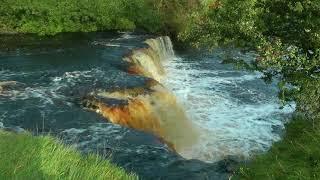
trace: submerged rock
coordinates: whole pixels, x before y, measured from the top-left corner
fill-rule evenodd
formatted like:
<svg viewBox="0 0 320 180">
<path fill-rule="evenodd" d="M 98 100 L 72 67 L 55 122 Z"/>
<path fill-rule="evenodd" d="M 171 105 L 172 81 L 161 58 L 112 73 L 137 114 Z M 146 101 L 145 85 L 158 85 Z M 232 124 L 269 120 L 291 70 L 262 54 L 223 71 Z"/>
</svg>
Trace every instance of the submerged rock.
<svg viewBox="0 0 320 180">
<path fill-rule="evenodd" d="M 12 127 L 5 127 L 4 130 L 7 131 L 16 133 L 21 134 L 19 133 L 24 133 L 28 132 L 24 129 L 20 127 L 16 126 Z"/>
<path fill-rule="evenodd" d="M 18 82 L 14 81 L 3 81 L 5 82 L 0 82 L 0 92 L 11 89 L 12 88 L 18 84 Z"/>
<path fill-rule="evenodd" d="M 2 81 L 4 82 L 0 82 L 0 96 L 11 96 L 15 94 L 15 92 L 13 91 L 18 91 L 23 85 L 23 83 L 20 83 L 16 81 Z"/>
<path fill-rule="evenodd" d="M 22 133 L 24 133 L 28 132 L 24 129 L 18 126 L 11 126 L 7 127 L 3 125 L 5 124 L 2 122 L 0 122 L 0 130 L 11 132 L 19 134 Z"/>
<path fill-rule="evenodd" d="M 149 39 L 145 41 L 148 47 L 134 50 L 123 59 L 129 63 L 128 72 L 140 75 L 146 78 L 151 78 L 142 86 L 121 89 L 107 90 L 97 90 L 89 94 L 82 102 L 83 106 L 100 114 L 109 120 L 113 123 L 123 126 L 146 132 L 155 135 L 159 138 L 173 150 L 179 152 L 183 149 L 196 143 L 199 136 L 198 130 L 187 117 L 183 109 L 179 104 L 173 94 L 160 83 L 164 77 L 165 71 L 162 62 L 169 58 L 174 56 L 172 43 L 169 37 L 161 37 L 154 39 Z"/>
</svg>

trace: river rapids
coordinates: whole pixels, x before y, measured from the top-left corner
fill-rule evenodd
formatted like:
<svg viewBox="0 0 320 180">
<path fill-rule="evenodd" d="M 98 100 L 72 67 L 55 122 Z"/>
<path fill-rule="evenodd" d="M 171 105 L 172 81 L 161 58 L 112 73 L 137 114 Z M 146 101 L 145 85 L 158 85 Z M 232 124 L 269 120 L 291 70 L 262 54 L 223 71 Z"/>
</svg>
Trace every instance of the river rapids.
<svg viewBox="0 0 320 180">
<path fill-rule="evenodd" d="M 0 128 L 16 131 L 23 129 L 30 131 L 37 135 L 50 133 L 84 153 L 97 153 L 129 171 L 134 172 L 143 179 L 227 179 L 232 172 L 231 167 L 239 161 L 244 161 L 257 154 L 265 152 L 277 141 L 281 139 L 285 123 L 294 109 L 294 105 L 280 108 L 280 103 L 277 97 L 278 90 L 275 82 L 267 85 L 262 79 L 262 73 L 235 68 L 232 64 L 222 63 L 226 55 L 236 60 L 252 61 L 255 57 L 255 52 L 244 52 L 236 48 L 218 48 L 210 52 L 190 50 L 175 50 L 169 37 L 162 37 L 125 33 L 92 33 L 88 34 L 65 34 L 50 38 L 27 36 L 18 37 L 1 35 L 0 58 L 0 92 Z"/>
</svg>

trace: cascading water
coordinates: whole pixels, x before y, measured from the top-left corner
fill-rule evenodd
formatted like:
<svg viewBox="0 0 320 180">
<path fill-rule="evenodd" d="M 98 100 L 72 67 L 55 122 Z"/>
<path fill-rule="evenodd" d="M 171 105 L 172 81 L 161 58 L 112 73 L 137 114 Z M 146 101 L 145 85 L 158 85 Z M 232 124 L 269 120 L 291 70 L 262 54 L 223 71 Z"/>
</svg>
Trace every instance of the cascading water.
<svg viewBox="0 0 320 180">
<path fill-rule="evenodd" d="M 140 74 L 154 79 L 160 82 L 165 78 L 165 71 L 163 67 L 163 62 L 168 59 L 174 57 L 173 45 L 169 37 L 165 36 L 166 37 L 159 37 L 155 39 L 149 39 L 144 42 L 149 46 L 149 47 L 136 50 L 132 51 L 130 55 L 126 56 L 123 61 L 129 62 L 131 65 L 128 70 L 130 72 L 136 74 Z"/>
<path fill-rule="evenodd" d="M 120 113 L 116 107 L 111 114 L 109 108 L 100 108 L 101 112 L 112 121 L 133 128 L 150 132 L 165 139 L 167 143 L 176 149 L 179 154 L 188 159 L 197 159 L 210 162 L 219 160 L 229 156 L 235 156 L 245 158 L 249 157 L 252 153 L 260 152 L 269 148 L 274 141 L 279 140 L 279 134 L 274 132 L 276 128 L 283 129 L 283 123 L 281 115 L 292 113 L 293 108 L 280 110 L 277 99 L 268 99 L 268 87 L 262 84 L 261 75 L 256 72 L 240 72 L 234 69 L 220 70 L 216 58 L 187 62 L 183 59 L 175 57 L 171 40 L 168 36 L 147 40 L 148 48 L 135 50 L 128 56 L 123 59 L 131 63 L 130 71 L 134 67 L 139 70 L 133 73 L 153 78 L 172 89 L 187 111 L 187 115 L 185 115 L 184 109 L 179 106 L 174 96 L 164 88 L 151 90 L 156 93 L 150 93 L 146 96 L 144 91 L 138 93 L 137 98 L 127 94 L 123 94 L 115 99 L 134 99 L 135 103 L 131 100 L 128 105 L 129 109 L 124 113 Z M 263 86 L 260 91 L 251 88 L 251 83 Z M 104 97 L 114 98 L 110 93 Z M 143 109 L 137 107 L 137 101 Z M 249 59 L 254 56 L 249 56 L 243 58 Z M 160 103 L 161 109 L 156 105 Z M 190 117 L 193 122 L 188 122 Z M 204 66 L 200 68 L 196 66 Z"/>
<path fill-rule="evenodd" d="M 173 45 L 171 41 L 170 37 L 166 36 L 162 37 L 159 37 L 155 39 L 149 39 L 145 41 L 153 50 L 155 52 L 159 55 L 161 62 L 161 64 L 166 60 L 174 57 L 175 55 L 173 48 Z"/>
<path fill-rule="evenodd" d="M 64 142 L 71 144 L 84 153 L 98 153 L 120 166 L 139 175 L 143 179 L 209 179 L 228 179 L 230 168 L 225 161 L 213 162 L 228 155 L 245 156 L 268 149 L 273 141 L 278 140 L 286 117 L 293 109 L 279 109 L 276 97 L 277 89 L 275 84 L 266 85 L 260 78 L 259 73 L 233 69 L 231 65 L 221 64 L 220 49 L 213 53 L 177 52 L 179 56 L 175 56 L 170 38 L 166 37 L 154 38 L 142 35 L 110 33 L 94 33 L 83 35 L 73 34 L 47 38 L 30 37 L 22 38 L 10 37 L 0 38 L 9 47 L 4 49 L 0 47 L 0 83 L 0 121 L 0 128 L 11 129 L 19 131 L 23 128 L 36 134 L 47 133 L 62 138 Z M 232 56 L 250 60 L 252 56 L 235 51 Z M 165 144 L 176 150 L 180 155 L 170 150 Z M 82 105 L 99 113 L 87 111 Z M 130 51 L 128 56 L 122 56 Z M 193 158 L 200 160 L 186 160 Z"/>
<path fill-rule="evenodd" d="M 146 42 L 150 47 L 135 50 L 128 56 L 123 59 L 130 63 L 128 72 L 155 79 L 147 82 L 145 87 L 120 90 L 122 89 L 114 90 L 111 92 L 94 92 L 84 100 L 83 104 L 84 106 L 101 114 L 112 122 L 123 126 L 140 130 L 154 134 L 160 138 L 175 151 L 179 152 L 197 142 L 198 138 L 198 130 L 187 117 L 183 109 L 176 100 L 175 96 L 162 85 L 160 83 L 165 74 L 162 63 L 168 59 L 174 57 L 174 53 L 172 43 L 169 37 L 160 37 L 156 39 L 148 39 Z M 139 70 L 133 72 L 132 67 Z M 114 104 L 115 100 L 119 103 Z M 188 131 L 183 130 L 188 129 Z"/>
</svg>

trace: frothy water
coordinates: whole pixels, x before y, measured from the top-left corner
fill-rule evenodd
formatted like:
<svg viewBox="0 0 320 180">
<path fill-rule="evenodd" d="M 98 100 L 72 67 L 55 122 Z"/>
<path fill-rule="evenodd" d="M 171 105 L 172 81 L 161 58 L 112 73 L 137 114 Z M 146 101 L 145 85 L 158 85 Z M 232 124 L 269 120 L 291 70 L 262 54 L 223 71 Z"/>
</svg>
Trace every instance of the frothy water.
<svg viewBox="0 0 320 180">
<path fill-rule="evenodd" d="M 165 78 L 165 71 L 163 67 L 163 63 L 168 59 L 174 57 L 174 53 L 173 46 L 171 40 L 168 36 L 163 37 L 154 38 L 148 39 L 144 42 L 148 45 L 148 47 L 135 50 L 131 51 L 130 54 L 123 58 L 123 60 L 129 63 L 130 66 L 127 71 L 133 74 L 138 74 L 147 77 L 151 78 L 160 82 Z"/>
<path fill-rule="evenodd" d="M 148 78 L 143 87 L 139 87 L 120 89 L 115 89 L 111 91 L 93 91 L 89 95 L 84 97 L 81 104 L 85 108 L 100 114 L 113 123 L 123 126 L 150 133 L 158 137 L 165 144 L 169 146 L 171 150 L 178 152 L 185 147 L 189 147 L 198 140 L 198 134 L 196 126 L 191 122 L 185 114 L 184 110 L 177 101 L 174 95 L 164 87 L 161 83 L 165 75 L 165 71 L 163 67 L 163 62 L 175 56 L 172 43 L 168 36 L 155 38 L 145 40 L 147 47 L 137 49 L 133 50 L 122 59 L 129 64 L 126 72 Z"/>
<path fill-rule="evenodd" d="M 186 111 L 188 119 L 192 120 L 194 125 L 200 128 L 201 137 L 197 143 L 190 147 L 185 147 L 179 152 L 183 157 L 188 159 L 192 158 L 201 160 L 188 161 L 170 150 L 155 136 L 135 130 L 110 123 L 96 113 L 84 110 L 79 104 L 79 98 L 95 90 L 126 89 L 144 86 L 145 82 L 148 78 L 135 74 L 126 73 L 127 64 L 122 60 L 124 55 L 135 49 L 147 46 L 143 42 L 151 36 L 124 34 L 107 34 L 101 33 L 86 37 L 71 37 L 65 36 L 53 41 L 49 39 L 32 41 L 28 39 L 17 49 L 12 48 L 0 49 L 0 81 L 17 81 L 22 85 L 7 92 L 4 97 L 0 95 L 0 128 L 20 127 L 33 132 L 39 132 L 50 133 L 59 137 L 63 136 L 64 141 L 73 145 L 83 152 L 107 154 L 112 154 L 112 161 L 130 171 L 136 172 L 139 176 L 154 179 L 172 177 L 179 179 L 186 176 L 190 179 L 204 179 L 215 176 L 220 178 L 226 174 L 223 166 L 208 162 L 214 162 L 226 156 L 233 155 L 248 157 L 253 154 L 267 150 L 273 142 L 279 140 L 286 117 L 295 109 L 290 107 L 279 109 L 279 103 L 277 99 L 277 88 L 275 83 L 267 85 L 260 79 L 261 73 L 234 69 L 232 65 L 221 64 L 222 49 L 211 53 L 179 52 L 175 57 L 169 37 L 160 38 L 157 42 L 150 39 L 147 44 L 160 53 L 157 61 L 164 65 L 164 78 L 158 80 L 176 95 L 176 98 Z M 254 56 L 250 54 L 242 54 L 236 50 L 232 57 L 239 57 L 249 61 Z M 182 130 L 177 122 L 175 129 L 188 132 L 188 128 Z M 165 109 L 161 113 L 166 114 Z M 158 62 L 150 65 L 157 65 Z"/>
<path fill-rule="evenodd" d="M 219 62 L 223 61 L 219 55 L 224 51 L 217 49 L 214 53 L 204 56 L 203 54 L 193 55 L 185 55 L 182 57 L 178 57 L 166 62 L 165 67 L 167 74 L 167 79 L 165 83 L 176 95 L 186 109 L 188 116 L 190 116 L 194 123 L 201 127 L 202 133 L 199 143 L 184 150 L 181 155 L 187 158 L 199 159 L 205 161 L 215 161 L 220 160 L 227 156 L 239 156 L 243 158 L 247 158 L 251 155 L 265 151 L 270 148 L 273 142 L 280 140 L 280 132 L 283 130 L 287 115 L 294 111 L 294 107 L 287 106 L 283 109 L 280 108 L 280 104 L 277 98 L 277 90 L 275 84 L 265 84 L 261 79 L 262 74 L 255 72 L 249 72 L 235 69 L 230 65 L 223 65 Z M 239 52 L 235 52 L 235 56 L 240 56 L 248 60 L 254 58 Z"/>
</svg>

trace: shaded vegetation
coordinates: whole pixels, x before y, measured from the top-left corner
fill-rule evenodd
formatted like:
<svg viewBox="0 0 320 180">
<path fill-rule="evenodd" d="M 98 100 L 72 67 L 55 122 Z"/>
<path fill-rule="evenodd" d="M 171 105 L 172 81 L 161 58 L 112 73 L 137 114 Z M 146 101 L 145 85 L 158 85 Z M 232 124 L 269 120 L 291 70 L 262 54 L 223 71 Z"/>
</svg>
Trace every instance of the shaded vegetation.
<svg viewBox="0 0 320 180">
<path fill-rule="evenodd" d="M 287 132 L 284 140 L 278 143 L 274 144 L 271 150 L 266 154 L 258 156 L 250 165 L 246 167 L 242 167 L 240 170 L 240 176 L 236 178 L 245 179 L 262 179 L 260 180 L 267 179 L 311 179 L 320 179 L 320 150 L 319 146 L 320 136 L 320 125 L 315 128 L 309 123 L 303 119 L 295 119 L 293 122 L 287 125 Z"/>
<path fill-rule="evenodd" d="M 320 0 L 244 0 L 240 1 L 224 0 L 207 0 L 202 3 L 203 8 L 190 14 L 186 25 L 179 35 L 182 40 L 190 42 L 196 47 L 205 47 L 213 48 L 222 44 L 232 44 L 248 46 L 257 51 L 256 68 L 265 74 L 265 78 L 270 80 L 274 77 L 280 79 L 279 87 L 280 91 L 279 96 L 284 105 L 289 102 L 295 101 L 297 105 L 296 117 L 287 126 L 287 133 L 283 140 L 275 145 L 267 154 L 258 156 L 250 163 L 242 167 L 234 179 L 320 179 L 319 151 L 320 127 L 320 41 Z"/>
<path fill-rule="evenodd" d="M 34 137 L 28 134 L 16 134 L 0 131 L 0 179 L 81 179 L 85 180 L 92 179 L 139 179 L 134 175 L 128 175 L 125 171 L 94 155 L 84 156 L 72 149 L 66 147 L 50 137 Z"/>
</svg>

